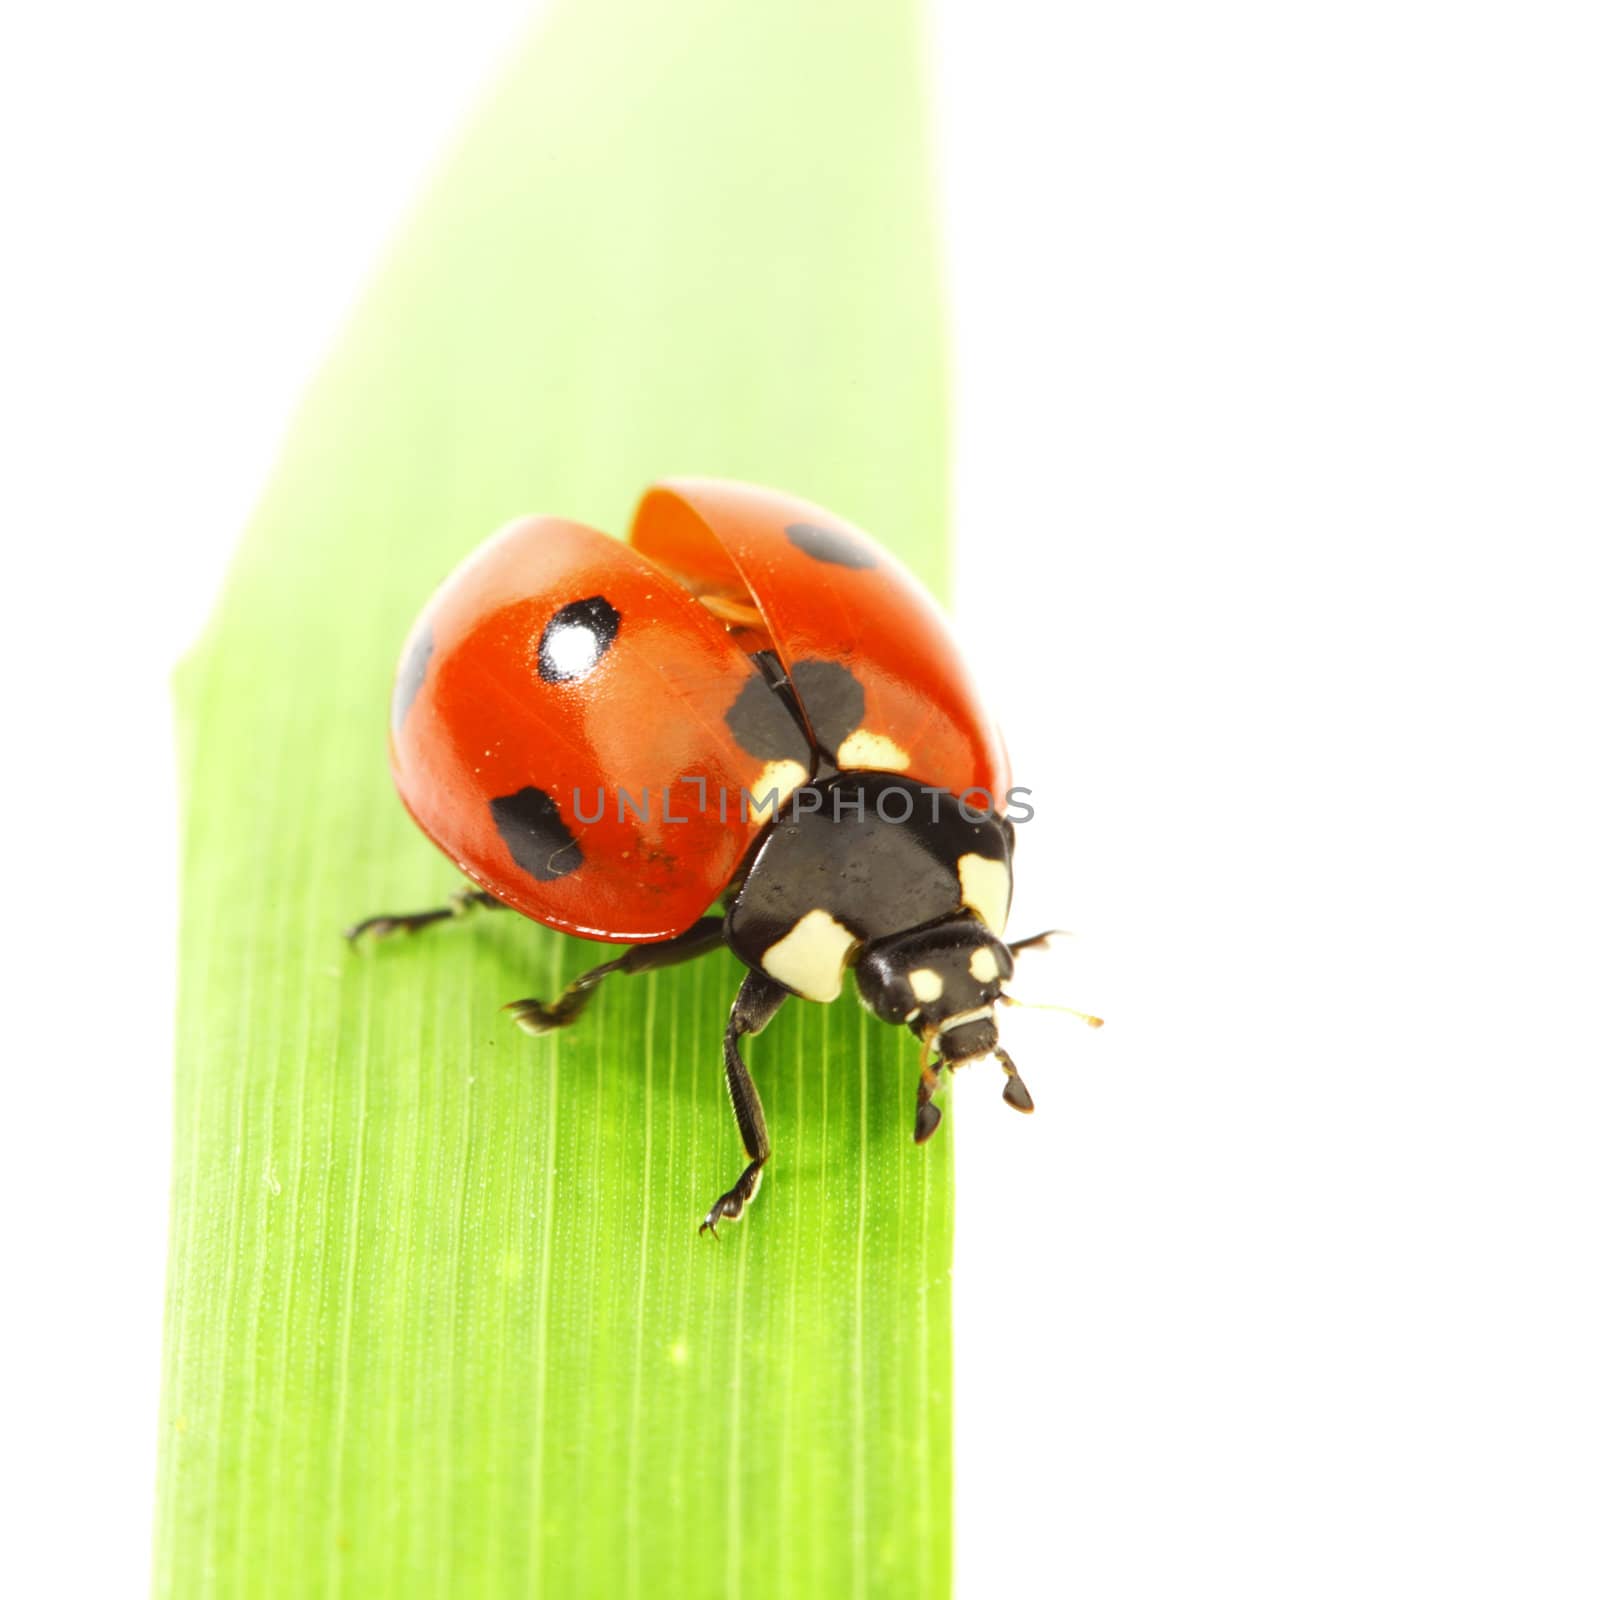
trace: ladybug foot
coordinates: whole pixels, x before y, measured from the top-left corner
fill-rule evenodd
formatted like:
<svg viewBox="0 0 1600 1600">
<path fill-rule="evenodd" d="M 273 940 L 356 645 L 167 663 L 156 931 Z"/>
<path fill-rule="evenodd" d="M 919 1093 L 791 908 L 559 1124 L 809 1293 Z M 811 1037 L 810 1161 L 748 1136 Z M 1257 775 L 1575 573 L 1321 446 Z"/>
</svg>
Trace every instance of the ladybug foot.
<svg viewBox="0 0 1600 1600">
<path fill-rule="evenodd" d="M 716 1200 L 698 1230 L 702 1235 L 708 1231 L 718 1239 L 717 1226 L 718 1222 L 739 1220 L 760 1186 L 761 1169 L 759 1163 L 752 1163 L 745 1171 L 732 1189 Z"/>
<path fill-rule="evenodd" d="M 1032 1113 L 1035 1108 L 1031 1095 L 1020 1078 L 1015 1077 L 1008 1080 L 1003 1092 L 1003 1098 L 1008 1105 L 1021 1112 Z"/>
<path fill-rule="evenodd" d="M 634 947 L 622 956 L 588 970 L 571 981 L 553 1003 L 531 998 L 514 1001 L 503 1007 L 523 1031 L 538 1037 L 575 1023 L 607 977 L 617 974 L 645 972 L 674 965 L 702 954 L 721 943 L 723 923 L 720 917 L 702 918 L 678 937 L 658 943 Z"/>
<path fill-rule="evenodd" d="M 1029 1092 L 1010 1057 L 1002 1050 L 996 1050 L 995 1055 L 1001 1064 L 1006 1076 L 1003 1098 L 1008 1105 L 1023 1113 L 1032 1113 L 1036 1108 Z"/>
<path fill-rule="evenodd" d="M 418 912 L 375 915 L 362 920 L 344 930 L 344 937 L 352 944 L 359 942 L 365 935 L 378 941 L 402 933 L 414 933 L 434 924 L 463 917 L 475 909 L 499 909 L 504 904 L 488 893 L 463 889 L 454 893 L 446 905 Z"/>
<path fill-rule="evenodd" d="M 342 934 L 345 939 L 354 945 L 367 935 L 376 941 L 404 931 L 414 932 L 436 920 L 443 920 L 442 916 L 429 913 L 410 914 L 381 914 L 366 918 L 346 928 Z"/>
<path fill-rule="evenodd" d="M 552 1002 L 548 1003 L 536 998 L 528 998 L 508 1003 L 502 1009 L 508 1012 L 519 1027 L 531 1035 L 541 1036 L 570 1025 L 577 1020 L 590 1002 L 603 979 L 613 971 L 627 970 L 629 958 L 625 957 L 580 975 Z"/>
<path fill-rule="evenodd" d="M 581 1013 L 589 997 L 588 992 L 569 990 L 551 1004 L 536 998 L 528 998 L 508 1003 L 502 1009 L 509 1013 L 519 1028 L 533 1036 L 542 1036 L 572 1024 Z"/>
<path fill-rule="evenodd" d="M 942 1113 L 939 1107 L 930 1101 L 922 1101 L 917 1107 L 914 1130 L 914 1142 L 920 1145 L 930 1139 L 942 1120 Z"/>
</svg>

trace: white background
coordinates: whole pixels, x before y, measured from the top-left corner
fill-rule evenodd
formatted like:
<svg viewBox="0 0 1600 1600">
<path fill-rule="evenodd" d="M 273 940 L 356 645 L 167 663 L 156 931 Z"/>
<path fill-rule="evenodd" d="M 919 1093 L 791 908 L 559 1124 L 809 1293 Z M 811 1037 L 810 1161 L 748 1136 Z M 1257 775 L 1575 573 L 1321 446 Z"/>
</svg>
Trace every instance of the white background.
<svg viewBox="0 0 1600 1600">
<path fill-rule="evenodd" d="M 1048 1010 L 1013 1016 L 1009 1038 L 1040 1108 L 1026 1123 L 1001 1105 L 997 1073 L 961 1079 L 957 1543 L 964 1596 L 1594 1595 L 1600 1588 L 1600 1295 L 1597 1291 L 1596 746 L 1597 40 L 1580 5 L 941 5 L 935 50 L 958 373 L 960 614 L 1040 813 L 1022 832 L 1016 929 L 1066 922 L 1081 935 L 1041 964 L 1030 987 L 1111 1018 L 1097 1035 Z M 281 4 L 261 12 L 154 1 L 13 13 L 0 40 L 3 318 L 7 907 L 7 1104 L 0 1154 L 6 1238 L 4 1445 L 25 1485 L 8 1560 L 20 1593 L 137 1594 L 146 1582 L 165 1239 L 174 854 L 166 673 L 194 631 L 297 397 L 407 205 L 523 20 L 524 4 Z M 87 846 L 113 862 L 125 899 L 91 905 L 56 867 Z"/>
</svg>

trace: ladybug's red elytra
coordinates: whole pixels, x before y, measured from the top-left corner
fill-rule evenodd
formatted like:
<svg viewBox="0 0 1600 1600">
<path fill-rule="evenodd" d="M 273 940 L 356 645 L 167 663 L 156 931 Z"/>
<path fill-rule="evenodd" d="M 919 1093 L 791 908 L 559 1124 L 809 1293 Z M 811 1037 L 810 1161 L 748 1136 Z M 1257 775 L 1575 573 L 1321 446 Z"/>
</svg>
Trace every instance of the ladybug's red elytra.
<svg viewBox="0 0 1600 1600">
<path fill-rule="evenodd" d="M 830 1002 L 853 967 L 861 1001 L 882 1020 L 908 1026 L 923 1045 L 914 1139 L 926 1141 L 941 1120 L 933 1096 L 945 1069 L 993 1054 L 1006 1072 L 1005 1101 L 1026 1112 L 1033 1101 L 999 1042 L 994 1016 L 1017 951 L 1049 936 L 1006 943 L 1014 830 L 1004 811 L 1008 759 L 938 608 L 907 569 L 859 530 L 819 507 L 779 492 L 716 479 L 672 479 L 652 486 L 638 506 L 628 544 L 572 521 L 535 516 L 510 524 L 464 562 L 429 601 L 402 651 L 392 699 L 390 751 L 394 780 L 411 817 L 477 887 L 436 911 L 368 918 L 349 934 L 411 932 L 473 906 L 508 907 L 557 930 L 635 947 L 576 979 L 555 1001 L 521 1000 L 507 1009 L 534 1035 L 572 1024 L 606 976 L 669 966 L 726 944 L 747 968 L 724 1037 L 724 1069 L 748 1165 L 700 1223 L 703 1231 L 742 1216 L 771 1152 L 760 1100 L 739 1047 L 792 996 Z"/>
</svg>

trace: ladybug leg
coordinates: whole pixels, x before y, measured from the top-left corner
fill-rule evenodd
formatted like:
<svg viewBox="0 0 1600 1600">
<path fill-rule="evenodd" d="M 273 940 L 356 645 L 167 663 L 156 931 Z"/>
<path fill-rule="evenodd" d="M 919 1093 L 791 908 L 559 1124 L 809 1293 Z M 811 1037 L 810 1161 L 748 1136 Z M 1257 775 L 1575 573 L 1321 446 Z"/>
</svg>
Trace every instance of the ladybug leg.
<svg viewBox="0 0 1600 1600">
<path fill-rule="evenodd" d="M 1035 1109 L 1031 1096 L 1019 1074 L 1013 1061 L 1003 1049 L 997 1048 L 994 1052 L 1004 1071 L 1006 1079 L 1003 1095 L 1005 1102 L 1021 1112 L 1030 1113 Z"/>
<path fill-rule="evenodd" d="M 552 1003 L 533 998 L 510 1002 L 504 1007 L 523 1030 L 536 1036 L 570 1025 L 583 1013 L 603 979 L 615 973 L 636 973 L 668 967 L 699 956 L 722 943 L 723 918 L 705 917 L 674 939 L 631 947 L 624 955 L 586 971 L 573 980 Z"/>
<path fill-rule="evenodd" d="M 931 1097 L 941 1087 L 941 1063 L 935 1063 L 932 1067 L 924 1069 L 919 1085 L 914 1130 L 914 1142 L 921 1145 L 933 1135 L 942 1120 L 942 1113 L 939 1107 L 932 1103 Z"/>
<path fill-rule="evenodd" d="M 724 1039 L 724 1059 L 727 1084 L 744 1149 L 750 1161 L 733 1187 L 717 1199 L 699 1227 L 701 1234 L 709 1230 L 715 1238 L 717 1222 L 738 1220 L 759 1189 L 761 1170 L 770 1155 L 770 1145 L 759 1095 L 740 1052 L 739 1039 L 760 1032 L 774 1016 L 790 992 L 784 986 L 761 974 L 749 971 L 744 978 L 733 1005 Z"/>
<path fill-rule="evenodd" d="M 925 1143 L 934 1134 L 942 1119 L 942 1110 L 930 1100 L 941 1086 L 943 1062 L 931 1054 L 930 1041 L 925 1041 L 923 1049 L 914 1128 L 914 1143 Z"/>
<path fill-rule="evenodd" d="M 1050 929 L 1011 943 L 1007 946 L 1014 957 L 1025 950 L 1046 948 L 1054 937 L 1072 937 L 1068 930 Z"/>
<path fill-rule="evenodd" d="M 400 932 L 413 933 L 435 923 L 465 916 L 475 908 L 496 909 L 506 908 L 504 903 L 486 892 L 462 888 L 455 892 L 445 906 L 408 914 L 382 914 L 369 917 L 344 930 L 344 938 L 353 943 L 369 932 L 377 940 Z"/>
</svg>

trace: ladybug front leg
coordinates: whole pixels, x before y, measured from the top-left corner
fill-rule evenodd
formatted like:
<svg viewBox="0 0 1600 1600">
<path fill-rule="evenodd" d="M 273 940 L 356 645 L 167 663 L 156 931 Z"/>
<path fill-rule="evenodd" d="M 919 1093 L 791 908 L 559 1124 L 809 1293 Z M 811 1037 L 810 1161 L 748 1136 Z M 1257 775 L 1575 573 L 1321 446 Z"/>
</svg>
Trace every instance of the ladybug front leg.
<svg viewBox="0 0 1600 1600">
<path fill-rule="evenodd" d="M 366 934 L 381 939 L 401 932 L 412 933 L 438 922 L 464 916 L 474 909 L 504 909 L 506 904 L 487 892 L 462 888 L 455 892 L 445 906 L 414 913 L 374 915 L 345 929 L 344 937 L 353 943 Z"/>
<path fill-rule="evenodd" d="M 702 918 L 682 934 L 663 942 L 633 946 L 622 956 L 586 971 L 570 982 L 553 1003 L 531 998 L 510 1002 L 504 1007 L 523 1030 L 536 1036 L 570 1025 L 583 1013 L 603 979 L 615 973 L 637 973 L 668 967 L 703 954 L 722 943 L 723 918 L 716 916 Z"/>
<path fill-rule="evenodd" d="M 708 1230 L 716 1237 L 716 1223 L 739 1219 L 759 1188 L 761 1172 L 771 1150 L 759 1095 L 740 1052 L 739 1039 L 759 1033 L 774 1016 L 790 992 L 784 986 L 754 971 L 745 976 L 733 1005 L 724 1038 L 724 1059 L 727 1084 L 744 1149 L 750 1161 L 733 1188 L 718 1198 L 699 1227 L 702 1234 Z"/>
<path fill-rule="evenodd" d="M 932 1096 L 940 1089 L 943 1063 L 936 1058 L 931 1058 L 925 1046 L 920 1074 L 914 1128 L 914 1142 L 920 1145 L 931 1137 L 943 1119 L 940 1107 L 932 1103 Z"/>
<path fill-rule="evenodd" d="M 1005 1102 L 1020 1112 L 1031 1113 L 1035 1108 L 1031 1096 L 1012 1059 L 1005 1050 L 997 1048 L 993 1053 L 1002 1067 L 1006 1079 L 1003 1094 Z"/>
</svg>

